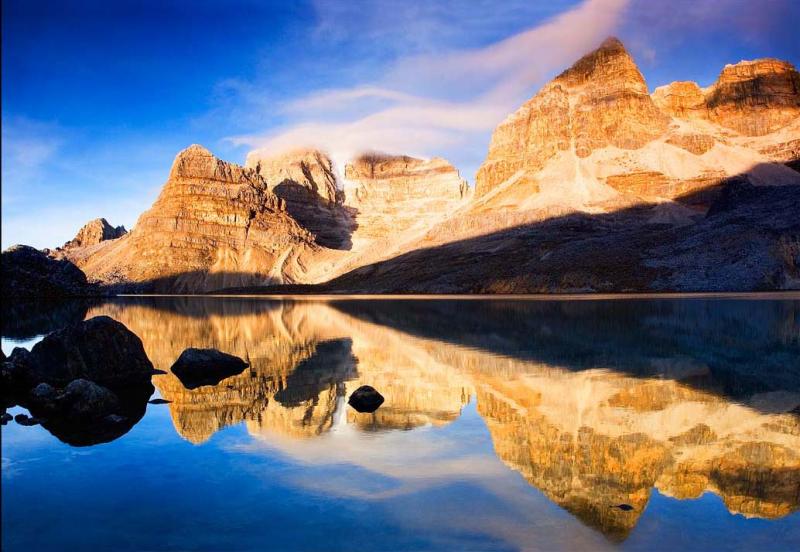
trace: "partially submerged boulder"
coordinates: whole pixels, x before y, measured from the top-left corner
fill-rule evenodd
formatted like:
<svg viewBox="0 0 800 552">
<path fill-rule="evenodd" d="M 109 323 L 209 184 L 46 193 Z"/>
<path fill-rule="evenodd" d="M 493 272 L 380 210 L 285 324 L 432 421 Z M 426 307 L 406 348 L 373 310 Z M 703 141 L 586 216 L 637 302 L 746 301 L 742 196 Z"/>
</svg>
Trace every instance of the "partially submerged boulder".
<svg viewBox="0 0 800 552">
<path fill-rule="evenodd" d="M 25 414 L 21 413 L 15 416 L 14 419 L 19 425 L 26 426 L 32 426 L 40 424 L 42 420 L 34 416 L 29 416 Z"/>
<path fill-rule="evenodd" d="M 56 387 L 64 387 L 74 380 L 81 379 L 89 380 L 116 392 L 124 392 L 137 387 L 152 387 L 150 380 L 154 369 L 144 350 L 141 340 L 121 323 L 107 316 L 98 316 L 52 333 L 35 345 L 29 353 L 15 348 L 11 359 L 16 366 L 15 375 L 26 380 L 29 388 L 44 382 Z"/>
<path fill-rule="evenodd" d="M 194 389 L 198 387 L 209 385 L 216 385 L 226 378 L 240 374 L 249 364 L 243 360 L 235 356 L 221 352 L 215 349 L 205 349 L 189 348 L 184 350 L 170 369 L 187 389 Z"/>
<path fill-rule="evenodd" d="M 155 389 L 150 380 L 154 370 L 138 337 L 120 323 L 102 315 L 52 333 L 36 344 L 30 352 L 18 347 L 2 365 L 3 406 L 19 405 L 28 408 L 34 419 L 61 440 L 74 446 L 82 446 L 111 441 L 127 432 L 144 414 L 148 400 Z M 21 425 L 31 425 L 24 418 Z"/>
<path fill-rule="evenodd" d="M 384 398 L 379 392 L 369 385 L 365 385 L 360 387 L 353 392 L 347 402 L 357 411 L 361 413 L 371 413 L 377 410 L 384 402 Z"/>
</svg>

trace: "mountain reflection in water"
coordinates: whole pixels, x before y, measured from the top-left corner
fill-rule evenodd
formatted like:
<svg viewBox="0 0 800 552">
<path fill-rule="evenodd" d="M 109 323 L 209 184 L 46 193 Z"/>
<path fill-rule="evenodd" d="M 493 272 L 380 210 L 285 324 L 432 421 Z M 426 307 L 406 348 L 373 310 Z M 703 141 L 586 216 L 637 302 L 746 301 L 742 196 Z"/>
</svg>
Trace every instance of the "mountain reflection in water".
<svg viewBox="0 0 800 552">
<path fill-rule="evenodd" d="M 610 301 L 356 300 L 305 301 L 234 298 L 125 298 L 90 307 L 86 316 L 110 315 L 138 335 L 155 367 L 166 371 L 186 347 L 212 347 L 245 359 L 251 367 L 217 385 L 187 390 L 172 373 L 153 377 L 153 383 L 166 400 L 176 432 L 193 443 L 203 443 L 221 428 L 243 422 L 252 437 L 303 454 L 297 440 L 318 439 L 343 428 L 363 432 L 402 430 L 449 424 L 460 416 L 463 407 L 473 400 L 489 431 L 497 457 L 555 503 L 613 540 L 625 539 L 637 523 L 654 490 L 679 499 L 697 498 L 707 491 L 719 495 L 730 512 L 752 517 L 779 518 L 799 510 L 800 488 L 800 300 L 635 299 Z M 387 400 L 375 414 L 360 414 L 346 406 L 345 398 L 362 384 L 376 387 Z M 331 462 L 363 462 L 364 450 L 340 448 L 331 452 Z M 414 469 L 413 450 L 402 454 L 408 469 Z"/>
</svg>

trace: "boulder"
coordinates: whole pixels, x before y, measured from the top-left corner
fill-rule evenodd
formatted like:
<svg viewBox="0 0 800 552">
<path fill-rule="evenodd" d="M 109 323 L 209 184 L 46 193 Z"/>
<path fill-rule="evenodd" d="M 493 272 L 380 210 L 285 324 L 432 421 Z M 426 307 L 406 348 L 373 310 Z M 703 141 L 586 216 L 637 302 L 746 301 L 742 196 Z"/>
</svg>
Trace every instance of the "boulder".
<svg viewBox="0 0 800 552">
<path fill-rule="evenodd" d="M 36 417 L 29 416 L 25 414 L 17 414 L 14 419 L 19 425 L 26 426 L 32 426 L 40 424 L 41 420 Z"/>
<path fill-rule="evenodd" d="M 17 298 L 52 298 L 73 297 L 94 295 L 98 293 L 97 288 L 89 284 L 84 273 L 70 261 L 63 259 L 54 259 L 35 248 L 23 245 L 16 245 L 2 252 L 2 295 L 4 299 Z"/>
<path fill-rule="evenodd" d="M 31 387 L 43 382 L 60 388 L 79 378 L 92 381 L 113 391 L 127 392 L 132 388 L 152 388 L 150 379 L 154 369 L 144 350 L 141 340 L 122 324 L 106 316 L 99 316 L 51 333 L 33 347 L 29 354 L 15 348 L 10 361 L 14 364 L 13 377 L 23 378 Z"/>
<path fill-rule="evenodd" d="M 216 385 L 226 378 L 239 374 L 249 365 L 245 361 L 235 356 L 224 353 L 214 349 L 203 349 L 189 348 L 184 350 L 170 369 L 187 389 L 194 389 L 198 387 L 209 385 Z"/>
<path fill-rule="evenodd" d="M 108 389 L 88 380 L 82 379 L 76 379 L 66 386 L 63 393 L 57 398 L 67 415 L 77 418 L 102 418 L 118 412 L 120 407 L 119 400 L 115 394 Z"/>
<path fill-rule="evenodd" d="M 365 385 L 360 387 L 353 392 L 347 402 L 357 411 L 361 413 L 371 413 L 377 410 L 384 402 L 384 398 L 379 392 L 369 385 Z"/>
</svg>

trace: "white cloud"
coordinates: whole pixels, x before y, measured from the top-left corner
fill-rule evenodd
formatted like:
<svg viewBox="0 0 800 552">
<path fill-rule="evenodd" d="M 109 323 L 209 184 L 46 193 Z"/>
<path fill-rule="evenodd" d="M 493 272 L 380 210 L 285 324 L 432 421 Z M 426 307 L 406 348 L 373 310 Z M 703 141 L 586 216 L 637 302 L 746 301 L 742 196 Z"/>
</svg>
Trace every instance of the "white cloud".
<svg viewBox="0 0 800 552">
<path fill-rule="evenodd" d="M 289 102 L 278 108 L 294 116 L 291 124 L 265 132 L 234 136 L 228 139 L 234 144 L 247 146 L 267 155 L 303 146 L 317 147 L 329 152 L 341 171 L 344 162 L 366 149 L 428 157 L 441 155 L 455 163 L 469 179 L 485 155 L 490 133 L 499 122 L 535 92 L 550 74 L 566 66 L 616 31 L 628 0 L 586 0 L 575 8 L 546 22 L 484 47 L 443 53 L 406 56 L 396 61 L 373 83 L 312 94 Z M 456 101 L 448 98 L 466 96 Z"/>
</svg>

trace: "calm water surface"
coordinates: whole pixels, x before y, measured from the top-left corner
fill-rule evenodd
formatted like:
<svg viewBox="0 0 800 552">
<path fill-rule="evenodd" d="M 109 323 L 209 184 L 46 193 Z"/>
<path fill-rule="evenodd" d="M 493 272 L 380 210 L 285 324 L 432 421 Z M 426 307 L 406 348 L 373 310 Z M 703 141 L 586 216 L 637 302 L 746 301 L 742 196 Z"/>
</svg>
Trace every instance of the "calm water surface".
<svg viewBox="0 0 800 552">
<path fill-rule="evenodd" d="M 146 414 L 128 432 L 111 442 L 75 448 L 41 426 L 25 427 L 12 423 L 2 428 L 2 550 L 431 550 L 686 549 L 799 550 L 800 534 L 800 296 L 777 297 L 592 300 L 372 300 L 303 301 L 244 298 L 122 298 L 95 305 L 72 303 L 42 307 L 19 306 L 3 311 L 3 351 L 34 344 L 44 332 L 102 313 L 119 320 L 140 337 L 155 367 L 167 371 L 185 347 L 213 347 L 248 360 L 251 368 L 216 385 L 187 390 L 172 373 L 152 378 L 158 395 L 172 402 L 147 406 Z M 359 414 L 346 404 L 347 395 L 364 383 L 377 388 L 387 400 L 375 414 Z"/>
</svg>

